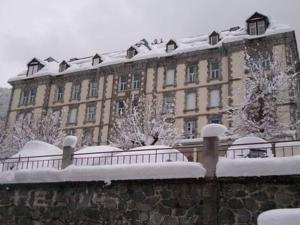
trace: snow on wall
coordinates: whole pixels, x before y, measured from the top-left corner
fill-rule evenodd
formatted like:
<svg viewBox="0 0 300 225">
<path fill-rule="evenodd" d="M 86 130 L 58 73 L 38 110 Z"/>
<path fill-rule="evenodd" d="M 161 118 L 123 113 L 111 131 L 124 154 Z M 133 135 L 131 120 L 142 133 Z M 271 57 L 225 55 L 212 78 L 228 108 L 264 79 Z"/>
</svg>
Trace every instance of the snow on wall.
<svg viewBox="0 0 300 225">
<path fill-rule="evenodd" d="M 220 158 L 217 164 L 217 169 L 216 173 L 217 177 L 241 177 L 264 176 L 287 175 L 296 175 L 300 174 L 300 156 L 293 156 L 289 157 L 264 158 L 247 158 L 231 159 L 220 157 Z"/>
<path fill-rule="evenodd" d="M 300 223 L 300 208 L 294 208 L 296 209 L 290 208 L 292 209 L 280 209 L 270 210 L 263 213 L 259 215 L 258 220 L 258 225 L 299 225 Z"/>
<path fill-rule="evenodd" d="M 54 182 L 81 181 L 102 181 L 109 183 L 114 180 L 133 180 L 156 179 L 172 179 L 195 178 L 201 178 L 205 176 L 205 170 L 200 163 L 190 162 L 168 162 L 166 163 L 131 164 L 103 166 L 85 166 L 79 167 L 72 165 L 63 170 L 47 169 L 26 170 L 8 171 L 0 173 L 0 183 L 31 183 Z"/>
<path fill-rule="evenodd" d="M 69 136 L 65 137 L 65 138 L 63 142 L 63 146 L 66 147 L 71 146 L 69 147 L 75 148 L 77 141 L 77 137 L 75 136 Z"/>
<path fill-rule="evenodd" d="M 96 68 L 121 63 L 129 62 L 146 59 L 164 57 L 183 53 L 214 48 L 222 46 L 223 43 L 227 43 L 260 37 L 281 33 L 293 31 L 291 27 L 287 25 L 278 24 L 271 21 L 271 24 L 263 35 L 255 36 L 257 35 L 251 36 L 247 34 L 247 29 L 243 28 L 233 31 L 223 31 L 219 33 L 221 38 L 221 40 L 215 45 L 210 45 L 208 41 L 208 34 L 188 38 L 176 39 L 178 40 L 172 39 L 177 43 L 178 48 L 171 52 L 166 52 L 166 44 L 169 40 L 165 42 L 153 45 L 149 45 L 150 49 L 145 46 L 142 41 L 132 46 L 138 51 L 138 54 L 130 59 L 126 58 L 126 50 L 107 53 L 99 54 L 102 60 L 100 64 L 93 66 L 92 61 L 93 56 L 85 57 L 77 60 L 69 61 L 67 63 L 71 66 L 63 72 L 59 72 L 59 63 L 55 61 L 49 62 L 45 60 L 39 60 L 45 66 L 39 71 L 32 76 L 37 77 L 48 75 L 53 76 Z M 26 70 L 24 72 L 10 79 L 9 81 L 21 80 L 22 79 L 27 79 L 26 74 Z"/>
<path fill-rule="evenodd" d="M 216 137 L 223 136 L 227 130 L 227 129 L 224 125 L 218 124 L 209 124 L 207 125 L 206 125 L 202 128 L 201 133 L 202 137 Z"/>
</svg>

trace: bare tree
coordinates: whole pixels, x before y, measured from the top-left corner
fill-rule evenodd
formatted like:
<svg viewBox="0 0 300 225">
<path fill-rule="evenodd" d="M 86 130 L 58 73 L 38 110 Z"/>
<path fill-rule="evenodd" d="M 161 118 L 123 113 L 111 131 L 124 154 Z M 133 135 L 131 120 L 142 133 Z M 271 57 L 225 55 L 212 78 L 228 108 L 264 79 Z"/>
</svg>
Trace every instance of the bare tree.
<svg viewBox="0 0 300 225">
<path fill-rule="evenodd" d="M 174 114 L 170 113 L 164 113 L 162 104 L 159 104 L 155 99 L 151 100 L 147 100 L 144 96 L 137 98 L 132 98 L 129 104 L 124 101 L 124 108 L 118 112 L 121 113 L 116 119 L 114 124 L 110 142 L 115 145 L 122 148 L 127 149 L 136 146 L 158 145 L 159 144 L 165 145 L 172 146 L 177 143 L 177 142 L 181 136 L 175 127 L 175 123 Z"/>
</svg>

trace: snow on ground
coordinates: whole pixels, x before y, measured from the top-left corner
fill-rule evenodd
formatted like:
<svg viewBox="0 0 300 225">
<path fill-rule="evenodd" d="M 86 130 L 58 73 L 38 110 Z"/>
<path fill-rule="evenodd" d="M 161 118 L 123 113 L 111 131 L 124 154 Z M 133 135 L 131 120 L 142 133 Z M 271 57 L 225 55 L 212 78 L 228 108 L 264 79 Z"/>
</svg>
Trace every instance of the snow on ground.
<svg viewBox="0 0 300 225">
<path fill-rule="evenodd" d="M 266 155 L 267 157 L 271 157 L 273 156 L 271 148 L 273 146 L 263 139 L 258 137 L 243 137 L 238 139 L 231 144 L 233 145 L 229 147 L 227 151 L 227 158 L 235 159 L 236 158 L 245 158 L 249 156 L 250 150 L 261 150 L 266 151 Z"/>
<path fill-rule="evenodd" d="M 220 157 L 217 165 L 217 169 L 216 173 L 217 177 L 243 177 L 260 176 L 291 175 L 300 174 L 300 156 L 293 156 L 289 157 L 264 158 L 247 158 L 231 159 Z"/>
<path fill-rule="evenodd" d="M 103 181 L 107 183 L 116 180 L 133 180 L 156 179 L 172 179 L 195 178 L 201 178 L 205 176 L 205 170 L 200 163 L 190 162 L 168 162 L 166 163 L 129 164 L 105 166 L 84 166 L 80 167 L 72 165 L 63 170 L 47 169 L 26 170 L 8 171 L 0 173 L 0 183 L 30 183 L 53 182 L 82 181 Z"/>
<path fill-rule="evenodd" d="M 300 208 L 292 208 L 290 209 L 277 209 L 266 211 L 259 215 L 258 220 L 258 225 L 299 225 L 300 223 Z"/>
<path fill-rule="evenodd" d="M 123 150 L 118 148 L 106 145 L 101 145 L 103 146 L 93 146 L 84 148 L 79 150 L 75 152 L 74 157 L 73 163 L 78 166 L 95 165 L 101 165 L 112 164 L 110 163 L 112 159 L 118 152 L 122 152 Z"/>
<path fill-rule="evenodd" d="M 201 133 L 202 137 L 216 137 L 223 136 L 227 130 L 227 129 L 224 125 L 218 124 L 209 124 L 207 125 L 206 125 L 202 128 Z"/>
</svg>

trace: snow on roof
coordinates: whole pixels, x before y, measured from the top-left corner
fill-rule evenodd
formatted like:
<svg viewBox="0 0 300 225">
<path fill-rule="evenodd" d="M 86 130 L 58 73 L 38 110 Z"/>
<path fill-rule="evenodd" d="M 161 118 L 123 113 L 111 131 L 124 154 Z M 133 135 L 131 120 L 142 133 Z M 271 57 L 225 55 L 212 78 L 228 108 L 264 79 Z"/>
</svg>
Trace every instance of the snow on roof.
<svg viewBox="0 0 300 225">
<path fill-rule="evenodd" d="M 245 39 L 253 39 L 259 37 L 267 36 L 275 34 L 293 31 L 291 27 L 287 25 L 278 24 L 273 21 L 270 24 L 264 35 L 255 35 L 251 36 L 247 34 L 247 28 L 240 28 L 236 30 L 227 30 L 219 32 L 220 38 L 221 40 L 215 45 L 210 45 L 208 39 L 208 34 L 185 38 L 174 40 L 176 39 L 168 39 L 175 41 L 178 47 L 174 50 L 170 52 L 166 52 L 166 42 L 151 45 L 144 39 L 132 46 L 137 50 L 138 54 L 129 59 L 127 56 L 127 50 L 99 54 L 102 60 L 102 63 L 92 66 L 92 60 L 93 56 L 68 61 L 70 67 L 63 72 L 59 72 L 59 63 L 55 61 L 48 62 L 47 60 L 38 60 L 45 66 L 32 76 L 26 77 L 26 71 L 8 80 L 11 81 L 15 81 L 34 77 L 38 77 L 47 75 L 54 76 L 101 67 L 116 64 L 146 59 L 164 57 L 183 53 L 209 49 L 219 47 L 221 47 L 223 43 L 228 43 L 237 41 L 241 41 Z"/>
<path fill-rule="evenodd" d="M 262 158 L 245 158 L 231 159 L 220 157 L 217 166 L 217 172 L 216 170 L 217 177 L 253 177 L 267 176 L 290 175 L 300 175 L 300 156 L 292 156 L 290 157 L 284 157 Z"/>
<path fill-rule="evenodd" d="M 300 208 L 290 208 L 288 209 L 277 209 L 271 210 L 261 213 L 258 217 L 258 225 L 299 225 L 300 217 Z"/>
</svg>

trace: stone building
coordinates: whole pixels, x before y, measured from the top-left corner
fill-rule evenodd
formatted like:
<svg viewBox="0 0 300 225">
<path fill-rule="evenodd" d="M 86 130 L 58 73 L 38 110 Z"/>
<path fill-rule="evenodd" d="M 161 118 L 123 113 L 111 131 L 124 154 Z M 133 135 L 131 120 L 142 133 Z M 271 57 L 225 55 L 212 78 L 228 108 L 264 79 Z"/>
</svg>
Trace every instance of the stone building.
<svg viewBox="0 0 300 225">
<path fill-rule="evenodd" d="M 60 114 L 63 119 L 60 126 L 69 133 L 79 136 L 91 136 L 94 144 L 103 144 L 107 143 L 114 119 L 118 114 L 130 96 L 143 94 L 150 98 L 156 96 L 162 103 L 166 111 L 173 110 L 176 117 L 176 126 L 183 130 L 186 138 L 193 138 L 198 137 L 201 129 L 206 123 L 221 123 L 229 127 L 233 124 L 225 111 L 226 107 L 238 104 L 242 99 L 234 91 L 243 87 L 243 81 L 246 75 L 244 52 L 245 46 L 255 46 L 258 42 L 262 52 L 288 65 L 294 61 L 298 61 L 298 54 L 295 33 L 289 26 L 275 24 L 267 17 L 259 13 L 255 13 L 248 19 L 243 27 L 235 27 L 222 31 L 213 31 L 208 35 L 204 35 L 180 39 L 171 39 L 165 42 L 161 40 L 156 40 L 151 43 L 144 39 L 130 47 L 125 51 L 105 53 L 99 52 L 93 56 L 82 58 L 73 58 L 69 60 L 58 62 L 52 57 L 42 60 L 35 58 L 28 63 L 26 71 L 9 80 L 12 90 L 7 122 L 11 128 L 19 117 L 34 121 L 44 113 Z M 278 107 L 279 118 L 286 124 L 294 123 L 296 119 L 296 104 L 292 102 Z M 265 58 L 267 67 L 271 58 Z"/>
</svg>

